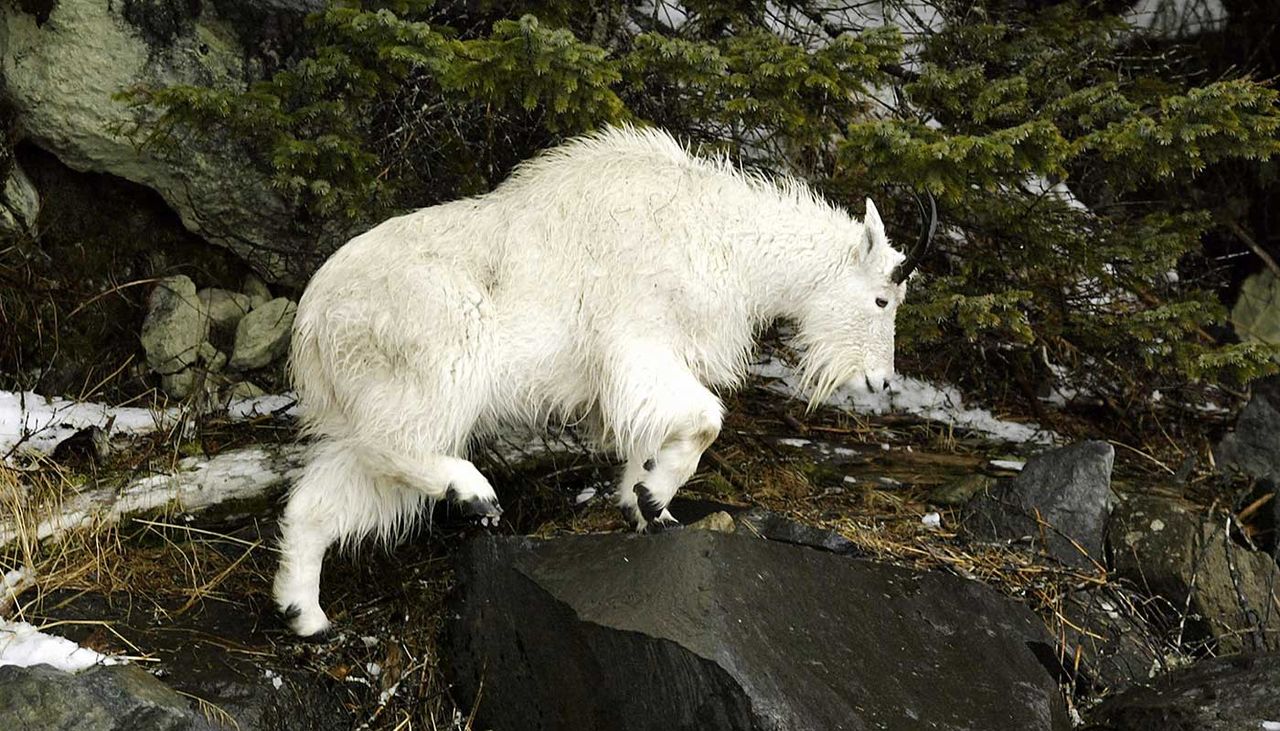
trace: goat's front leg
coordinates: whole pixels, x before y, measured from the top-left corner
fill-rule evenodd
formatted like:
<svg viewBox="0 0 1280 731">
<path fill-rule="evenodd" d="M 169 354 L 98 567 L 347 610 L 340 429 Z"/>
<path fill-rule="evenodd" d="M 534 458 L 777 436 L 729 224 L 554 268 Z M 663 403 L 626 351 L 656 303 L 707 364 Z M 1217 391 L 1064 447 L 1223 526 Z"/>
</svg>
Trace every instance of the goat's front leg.
<svg viewBox="0 0 1280 731">
<path fill-rule="evenodd" d="M 632 381 L 624 391 L 630 402 L 613 404 L 620 421 L 614 426 L 627 461 L 617 491 L 618 506 L 637 531 L 652 532 L 676 522 L 667 508 L 678 489 L 694 475 L 703 452 L 716 440 L 721 427 L 723 407 L 719 399 L 701 384 L 684 368 L 675 366 L 672 358 L 667 369 L 655 366 L 655 359 L 649 357 L 642 366 L 628 373 Z"/>
<path fill-rule="evenodd" d="M 701 419 L 698 426 L 674 433 L 657 452 L 655 456 L 642 460 L 637 456 L 630 458 L 624 471 L 622 494 L 623 506 L 636 529 L 643 532 L 657 532 L 678 521 L 669 513 L 668 506 L 677 492 L 695 473 L 702 454 L 719 433 L 719 417 Z"/>
</svg>

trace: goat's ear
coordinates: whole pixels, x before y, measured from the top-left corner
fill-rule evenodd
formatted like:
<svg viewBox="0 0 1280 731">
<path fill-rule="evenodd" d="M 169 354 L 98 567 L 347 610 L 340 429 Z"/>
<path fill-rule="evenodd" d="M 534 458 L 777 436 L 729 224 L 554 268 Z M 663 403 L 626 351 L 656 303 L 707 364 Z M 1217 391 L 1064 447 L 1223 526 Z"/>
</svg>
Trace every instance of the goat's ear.
<svg viewBox="0 0 1280 731">
<path fill-rule="evenodd" d="M 866 198 L 866 208 L 863 222 L 864 226 L 864 239 L 863 243 L 866 252 L 870 252 L 879 242 L 887 240 L 883 223 L 872 199 Z"/>
</svg>

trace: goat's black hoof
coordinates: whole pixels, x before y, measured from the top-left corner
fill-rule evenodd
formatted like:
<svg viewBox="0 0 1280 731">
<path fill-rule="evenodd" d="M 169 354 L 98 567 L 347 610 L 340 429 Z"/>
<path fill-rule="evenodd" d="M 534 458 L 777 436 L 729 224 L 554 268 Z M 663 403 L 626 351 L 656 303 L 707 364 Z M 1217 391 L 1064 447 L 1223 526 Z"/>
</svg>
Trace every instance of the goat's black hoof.
<svg viewBox="0 0 1280 731">
<path fill-rule="evenodd" d="M 643 517 L 647 522 L 652 523 L 660 517 L 665 506 L 659 504 L 651 492 L 643 482 L 635 484 L 634 490 L 638 500 L 638 507 Z"/>
<path fill-rule="evenodd" d="M 312 631 L 300 626 L 299 621 L 302 613 L 300 607 L 295 604 L 291 604 L 284 608 L 278 610 L 278 614 L 285 624 L 290 630 L 298 641 L 309 644 L 319 644 L 328 640 L 332 635 L 332 624 L 326 621 L 320 629 Z"/>
</svg>

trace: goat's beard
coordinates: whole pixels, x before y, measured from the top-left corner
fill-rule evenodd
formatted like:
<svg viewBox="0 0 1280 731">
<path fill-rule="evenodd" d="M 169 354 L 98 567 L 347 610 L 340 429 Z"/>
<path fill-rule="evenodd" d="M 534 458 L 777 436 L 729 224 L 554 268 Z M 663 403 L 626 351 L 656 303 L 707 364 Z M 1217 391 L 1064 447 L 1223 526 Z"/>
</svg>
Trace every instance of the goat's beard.
<svg viewBox="0 0 1280 731">
<path fill-rule="evenodd" d="M 823 404 L 834 392 L 844 384 L 856 378 L 866 378 L 868 371 L 864 357 L 851 357 L 850 353 L 857 353 L 852 349 L 810 344 L 804 347 L 799 369 L 801 378 L 800 384 L 801 392 L 809 394 L 807 410 L 812 411 Z"/>
</svg>

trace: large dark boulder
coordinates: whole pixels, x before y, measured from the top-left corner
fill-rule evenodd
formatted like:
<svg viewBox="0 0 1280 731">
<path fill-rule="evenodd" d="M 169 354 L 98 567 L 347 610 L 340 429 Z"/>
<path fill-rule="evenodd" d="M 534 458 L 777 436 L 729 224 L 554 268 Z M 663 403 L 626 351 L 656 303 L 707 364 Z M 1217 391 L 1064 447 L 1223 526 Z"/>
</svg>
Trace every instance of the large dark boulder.
<svg viewBox="0 0 1280 731">
<path fill-rule="evenodd" d="M 97 666 L 74 675 L 45 664 L 30 667 L 0 666 L 0 728 L 33 731 L 178 731 L 207 727 L 205 720 L 192 712 L 183 697 L 137 666 L 129 665 Z"/>
<path fill-rule="evenodd" d="M 1280 728 L 1280 653 L 1266 653 L 1229 656 L 1207 659 L 1160 677 L 1148 686 L 1135 687 L 1102 703 L 1091 712 L 1089 731 L 1238 731 Z"/>
<path fill-rule="evenodd" d="M 1110 482 L 1115 448 L 1103 441 L 1087 441 L 1039 454 L 1029 460 L 1017 478 L 999 484 L 973 501 L 965 519 L 966 529 L 979 537 L 1009 540 L 1027 540 L 1035 548 L 1070 566 L 1089 570 L 1103 563 L 1107 521 L 1116 500 Z"/>
<path fill-rule="evenodd" d="M 781 729 L 1069 729 L 1056 681 L 1037 658 L 1052 654 L 1051 640 L 1033 613 L 979 583 L 940 573 L 921 573 L 783 543 L 709 531 L 685 530 L 655 536 L 607 535 L 566 537 L 548 541 L 491 537 L 478 538 L 459 552 L 458 594 L 446 615 L 443 665 L 450 674 L 460 704 L 476 703 L 480 725 L 498 730 Z"/>
</svg>

